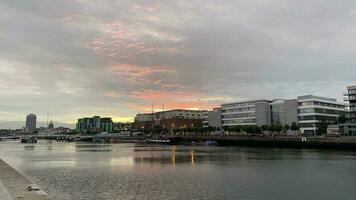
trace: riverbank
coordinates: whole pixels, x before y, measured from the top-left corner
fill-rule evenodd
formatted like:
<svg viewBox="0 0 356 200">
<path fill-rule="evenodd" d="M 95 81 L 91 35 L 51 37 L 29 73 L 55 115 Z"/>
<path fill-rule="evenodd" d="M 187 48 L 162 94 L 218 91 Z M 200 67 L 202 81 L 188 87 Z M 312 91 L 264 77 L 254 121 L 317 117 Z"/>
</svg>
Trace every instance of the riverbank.
<svg viewBox="0 0 356 200">
<path fill-rule="evenodd" d="M 187 142 L 196 141 L 205 141 L 209 140 L 216 141 L 219 146 L 242 146 L 255 147 L 290 148 L 300 148 L 323 149 L 348 150 L 356 151 L 356 137 L 245 137 L 229 136 L 223 137 L 219 136 L 215 137 L 201 137 L 193 136 L 191 137 L 184 137 L 183 140 Z"/>
<path fill-rule="evenodd" d="M 14 200 L 18 199 L 25 200 L 48 200 L 50 199 L 46 193 L 40 190 L 41 191 L 31 191 L 27 190 L 28 185 L 33 185 L 33 183 L 32 183 L 20 173 L 13 168 L 5 162 L 4 161 L 0 159 L 0 198 L 6 200 Z"/>
</svg>

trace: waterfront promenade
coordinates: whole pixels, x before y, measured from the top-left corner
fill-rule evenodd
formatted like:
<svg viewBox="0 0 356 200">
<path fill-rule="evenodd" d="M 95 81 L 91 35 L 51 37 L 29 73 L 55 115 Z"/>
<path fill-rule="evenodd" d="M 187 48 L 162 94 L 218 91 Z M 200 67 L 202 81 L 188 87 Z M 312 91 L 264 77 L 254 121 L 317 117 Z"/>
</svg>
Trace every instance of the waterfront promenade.
<svg viewBox="0 0 356 200">
<path fill-rule="evenodd" d="M 32 183 L 20 173 L 14 169 L 9 165 L 2 160 L 0 158 L 0 199 L 3 200 L 15 200 L 19 199 L 24 200 L 48 200 L 50 199 L 46 193 L 40 190 L 41 191 L 28 191 L 27 188 L 30 185 L 32 185 Z"/>
</svg>

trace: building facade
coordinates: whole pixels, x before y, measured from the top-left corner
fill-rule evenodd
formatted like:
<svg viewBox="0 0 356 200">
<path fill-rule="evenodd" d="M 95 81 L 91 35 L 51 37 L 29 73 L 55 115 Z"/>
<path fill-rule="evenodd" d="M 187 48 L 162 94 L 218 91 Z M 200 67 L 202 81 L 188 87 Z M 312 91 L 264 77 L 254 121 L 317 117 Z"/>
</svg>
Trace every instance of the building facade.
<svg viewBox="0 0 356 200">
<path fill-rule="evenodd" d="M 312 95 L 308 95 L 304 96 L 298 96 L 298 113 L 299 125 L 302 132 L 307 135 L 320 135 L 319 128 L 323 121 L 328 124 L 337 124 L 339 116 L 345 114 L 345 104 L 339 102 L 335 99 L 331 98 L 320 97 Z"/>
<path fill-rule="evenodd" d="M 203 127 L 210 127 L 221 128 L 222 126 L 222 109 L 220 108 L 214 108 L 212 111 L 208 111 L 203 113 L 202 120 Z"/>
<path fill-rule="evenodd" d="M 344 99 L 346 100 L 348 104 L 347 105 L 346 122 L 344 128 L 344 133 L 345 135 L 354 136 L 356 135 L 356 85 L 352 86 L 347 87 L 348 92 L 345 95 L 346 98 Z"/>
<path fill-rule="evenodd" d="M 36 124 L 37 120 L 37 116 L 36 115 L 31 113 L 32 114 L 28 114 L 26 117 L 26 123 L 25 130 L 26 128 L 26 133 L 30 133 L 31 134 L 36 132 L 37 131 Z"/>
<path fill-rule="evenodd" d="M 271 120 L 270 103 L 273 101 L 262 99 L 260 100 L 243 101 L 224 104 L 222 104 L 222 110 L 221 108 L 222 118 L 222 126 L 234 126 L 239 125 L 237 126 L 252 125 L 261 125 L 270 124 Z"/>
<path fill-rule="evenodd" d="M 78 119 L 78 121 L 76 125 L 76 130 L 81 133 L 93 132 L 97 133 L 102 132 L 106 132 L 111 133 L 113 130 L 113 123 L 112 119 L 108 117 L 102 118 L 99 116 L 93 116 L 95 117 L 88 118 L 84 118 Z"/>
<path fill-rule="evenodd" d="M 158 126 L 164 128 L 172 129 L 177 128 L 187 128 L 202 127 L 202 123 L 203 115 L 206 111 L 191 110 L 176 109 L 167 111 L 153 113 L 139 114 L 136 115 L 134 123 L 134 129 L 138 130 L 141 129 L 150 129 L 154 127 L 154 126 Z"/>
<path fill-rule="evenodd" d="M 298 123 L 298 113 L 297 109 L 298 107 L 298 103 L 297 99 L 292 99 L 290 100 L 276 100 L 270 104 L 271 106 L 271 123 L 274 124 L 287 125 L 291 125 L 293 122 Z"/>
</svg>

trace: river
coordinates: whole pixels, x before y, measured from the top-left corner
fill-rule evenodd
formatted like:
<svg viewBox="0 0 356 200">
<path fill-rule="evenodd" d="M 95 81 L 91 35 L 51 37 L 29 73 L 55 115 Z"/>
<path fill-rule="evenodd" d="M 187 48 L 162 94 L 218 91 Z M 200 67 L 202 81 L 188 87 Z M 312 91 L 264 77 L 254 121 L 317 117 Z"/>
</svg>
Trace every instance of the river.
<svg viewBox="0 0 356 200">
<path fill-rule="evenodd" d="M 184 200 L 193 199 L 270 200 L 315 200 L 319 199 L 328 200 L 340 199 L 345 200 L 356 198 L 356 152 L 322 150 L 257 148 L 239 147 L 187 146 L 170 146 L 127 144 L 104 144 L 62 143 L 51 141 L 41 140 L 36 144 L 22 144 L 18 141 L 0 141 L 0 158 L 8 163 L 42 188 L 55 200 L 90 200 L 113 199 L 179 199 Z"/>
</svg>

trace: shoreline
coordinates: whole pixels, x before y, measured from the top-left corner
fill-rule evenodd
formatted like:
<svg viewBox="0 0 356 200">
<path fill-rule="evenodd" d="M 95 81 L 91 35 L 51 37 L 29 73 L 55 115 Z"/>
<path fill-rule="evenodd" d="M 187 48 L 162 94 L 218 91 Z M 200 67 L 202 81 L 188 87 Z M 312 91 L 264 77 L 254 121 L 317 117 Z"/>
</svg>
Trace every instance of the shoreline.
<svg viewBox="0 0 356 200">
<path fill-rule="evenodd" d="M 34 184 L 27 179 L 27 178 L 4 161 L 0 158 L 0 191 L 6 192 L 5 196 L 0 196 L 1 197 L 7 200 L 7 199 L 12 200 L 20 199 L 25 200 L 50 200 L 49 196 L 45 192 L 41 190 L 37 191 L 28 191 L 27 188 L 30 185 L 34 186 Z"/>
</svg>

